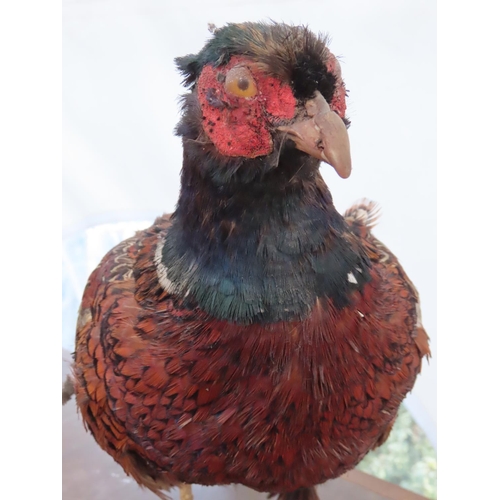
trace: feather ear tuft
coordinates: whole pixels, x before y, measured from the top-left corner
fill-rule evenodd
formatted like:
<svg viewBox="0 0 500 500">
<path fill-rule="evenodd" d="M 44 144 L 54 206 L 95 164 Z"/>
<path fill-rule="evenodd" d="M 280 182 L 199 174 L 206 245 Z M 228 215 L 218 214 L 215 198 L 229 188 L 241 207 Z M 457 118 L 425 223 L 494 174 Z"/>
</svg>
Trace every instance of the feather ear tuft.
<svg viewBox="0 0 500 500">
<path fill-rule="evenodd" d="M 178 69 L 184 77 L 183 84 L 188 87 L 192 85 L 195 82 L 198 75 L 201 70 L 199 62 L 197 61 L 198 56 L 194 54 L 190 54 L 185 56 L 175 58 L 175 63 Z"/>
</svg>

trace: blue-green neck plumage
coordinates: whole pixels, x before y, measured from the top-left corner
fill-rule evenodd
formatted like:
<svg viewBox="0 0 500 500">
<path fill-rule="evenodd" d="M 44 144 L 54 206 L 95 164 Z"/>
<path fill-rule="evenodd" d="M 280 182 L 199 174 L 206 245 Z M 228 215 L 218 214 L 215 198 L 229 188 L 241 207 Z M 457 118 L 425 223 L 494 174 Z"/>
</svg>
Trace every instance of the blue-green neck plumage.
<svg viewBox="0 0 500 500">
<path fill-rule="evenodd" d="M 350 247 L 344 236 L 347 230 L 344 220 L 335 209 L 329 191 L 320 175 L 317 161 L 289 146 L 284 148 L 275 167 L 266 162 L 266 158 L 220 164 L 215 156 L 207 156 L 197 144 L 186 140 L 180 197 L 163 250 L 162 260 L 167 269 L 168 277 L 178 293 L 216 318 L 238 323 L 272 322 L 305 318 L 319 297 L 330 297 L 339 309 L 349 304 L 349 293 L 366 282 L 368 275 L 366 258 Z M 350 272 L 356 280 L 347 280 Z"/>
</svg>

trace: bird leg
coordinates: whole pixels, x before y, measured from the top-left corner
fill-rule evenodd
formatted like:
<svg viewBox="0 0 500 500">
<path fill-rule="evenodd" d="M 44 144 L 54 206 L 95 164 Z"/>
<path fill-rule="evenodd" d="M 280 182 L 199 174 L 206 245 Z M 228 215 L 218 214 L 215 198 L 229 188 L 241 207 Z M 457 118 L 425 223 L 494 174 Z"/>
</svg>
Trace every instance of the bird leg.
<svg viewBox="0 0 500 500">
<path fill-rule="evenodd" d="M 179 486 L 180 494 L 180 500 L 193 500 L 192 490 L 190 484 L 189 484 L 184 483 Z"/>
</svg>

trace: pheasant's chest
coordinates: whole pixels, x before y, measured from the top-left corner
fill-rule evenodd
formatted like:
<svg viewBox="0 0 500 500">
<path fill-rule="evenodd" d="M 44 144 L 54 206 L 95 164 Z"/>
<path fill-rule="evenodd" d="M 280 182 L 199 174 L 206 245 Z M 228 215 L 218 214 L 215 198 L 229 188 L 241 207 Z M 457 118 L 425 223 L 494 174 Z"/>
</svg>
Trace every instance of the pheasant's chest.
<svg viewBox="0 0 500 500">
<path fill-rule="evenodd" d="M 366 343 L 356 336 L 360 329 L 355 325 L 351 335 L 335 335 L 334 327 L 324 326 L 322 333 L 305 335 L 303 324 L 282 325 L 275 331 L 264 334 L 248 331 L 246 337 L 237 336 L 207 345 L 197 350 L 198 355 L 188 352 L 187 359 L 198 358 L 193 362 L 188 362 L 191 379 L 199 388 L 197 397 L 200 403 L 210 404 L 219 412 L 218 404 L 236 408 L 245 416 L 239 420 L 247 426 L 260 419 L 270 425 L 296 422 L 300 428 L 308 421 L 321 418 L 333 412 L 340 414 L 349 407 L 351 395 L 361 393 L 375 381 L 377 373 L 372 361 L 381 355 L 366 352 Z"/>
<path fill-rule="evenodd" d="M 274 483 L 296 487 L 299 481 L 317 483 L 338 475 L 361 459 L 380 433 L 380 427 L 390 415 L 380 420 L 381 399 L 367 393 L 366 387 L 375 387 L 376 370 L 362 367 L 368 360 L 363 360 L 361 352 L 342 340 L 332 347 L 330 339 L 312 338 L 305 342 L 300 326 L 294 325 L 287 330 L 287 342 L 280 342 L 278 333 L 257 337 L 235 338 L 231 341 L 222 341 L 201 353 L 190 369 L 190 377 L 196 388 L 191 387 L 188 391 L 196 403 L 188 405 L 188 416 L 183 416 L 183 434 L 186 438 L 178 452 L 192 455 L 192 442 L 198 442 L 201 463 L 213 463 L 214 470 L 220 469 L 219 481 L 243 483 L 255 488 L 271 491 Z M 208 484 L 217 476 L 200 474 L 195 481 Z M 259 484 L 266 477 L 267 484 Z M 188 472 L 178 469 L 180 475 Z"/>
<path fill-rule="evenodd" d="M 374 313 L 369 300 L 373 280 L 363 293 L 353 293 L 351 307 L 338 311 L 329 300 L 319 300 L 307 320 L 266 324 L 236 325 L 203 317 L 201 312 L 192 311 L 180 321 L 170 320 L 166 323 L 150 318 L 164 333 L 147 344 L 151 365 L 161 372 L 161 377 L 148 377 L 140 382 L 145 391 L 126 415 L 140 415 L 140 421 L 130 421 L 130 429 L 140 441 L 149 458 L 163 470 L 172 472 L 183 481 L 205 484 L 238 482 L 265 491 L 296 488 L 335 477 L 356 464 L 374 444 L 394 417 L 403 394 L 396 385 L 403 381 L 395 366 L 403 359 L 404 334 L 396 337 L 393 331 L 400 330 L 398 324 L 383 323 L 379 314 Z M 407 374 L 407 386 L 411 386 L 415 374 Z M 161 389 L 150 387 L 161 380 Z"/>
</svg>

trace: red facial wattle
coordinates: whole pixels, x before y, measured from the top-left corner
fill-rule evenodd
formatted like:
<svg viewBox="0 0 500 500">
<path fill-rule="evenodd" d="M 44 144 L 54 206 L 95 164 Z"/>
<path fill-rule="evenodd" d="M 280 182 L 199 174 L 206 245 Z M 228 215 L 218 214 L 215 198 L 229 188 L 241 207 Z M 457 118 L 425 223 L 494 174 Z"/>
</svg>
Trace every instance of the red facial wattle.
<svg viewBox="0 0 500 500">
<path fill-rule="evenodd" d="M 337 83 L 336 88 L 330 105 L 333 110 L 337 111 L 340 117 L 345 118 L 346 108 L 346 90 L 344 85 L 342 81 L 340 65 L 337 59 L 331 54 L 326 65 L 329 72 L 333 73 L 337 78 Z"/>
<path fill-rule="evenodd" d="M 252 75 L 256 83 L 258 91 L 255 97 L 247 98 L 233 96 L 226 91 L 224 84 L 224 78 L 228 71 L 238 65 L 244 65 L 251 69 L 252 63 L 240 57 L 233 57 L 227 65 L 222 68 L 217 68 L 208 65 L 204 67 L 198 81 L 198 96 L 202 111 L 202 121 L 204 130 L 219 152 L 225 156 L 235 157 L 239 156 L 250 158 L 267 155 L 273 150 L 273 143 L 269 128 L 273 120 L 290 119 L 295 115 L 296 101 L 290 87 L 274 77 L 259 71 L 252 71 Z"/>
<path fill-rule="evenodd" d="M 263 71 L 253 62 L 241 56 L 232 57 L 227 65 L 216 67 L 208 65 L 203 68 L 198 81 L 197 91 L 202 113 L 202 124 L 204 132 L 220 154 L 227 157 L 240 157 L 253 158 L 269 155 L 274 147 L 271 129 L 285 132 L 295 142 L 296 148 L 333 165 L 341 177 L 347 178 L 351 171 L 351 167 L 348 136 L 342 118 L 345 118 L 346 104 L 346 92 L 342 79 L 339 61 L 331 54 L 326 63 L 327 70 L 335 75 L 337 83 L 332 97 L 328 103 L 318 91 L 306 101 L 298 103 L 289 84 L 285 83 Z M 306 110 L 306 116 L 300 113 L 298 108 Z"/>
</svg>

